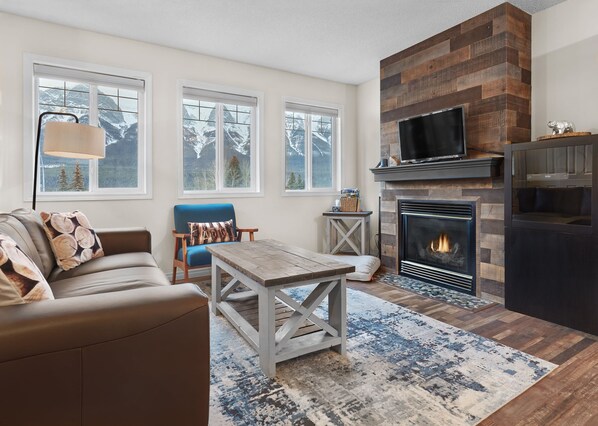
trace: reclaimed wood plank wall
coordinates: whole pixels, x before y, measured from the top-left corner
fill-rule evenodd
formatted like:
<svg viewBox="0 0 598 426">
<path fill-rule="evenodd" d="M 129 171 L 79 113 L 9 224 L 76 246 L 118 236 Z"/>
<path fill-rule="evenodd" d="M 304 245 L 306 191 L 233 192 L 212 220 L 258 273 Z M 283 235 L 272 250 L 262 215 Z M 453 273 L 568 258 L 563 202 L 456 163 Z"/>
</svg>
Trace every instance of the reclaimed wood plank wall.
<svg viewBox="0 0 598 426">
<path fill-rule="evenodd" d="M 465 114 L 468 157 L 474 157 L 503 152 L 504 144 L 529 141 L 531 136 L 531 16 L 507 2 L 381 61 L 380 66 L 381 90 L 381 157 L 399 156 L 397 120 L 460 105 L 464 106 Z M 482 294 L 495 300 L 502 300 L 504 296 L 504 241 L 501 209 L 504 203 L 502 194 L 503 180 L 501 178 L 476 182 L 465 180 L 454 180 L 443 183 L 416 182 L 410 183 L 394 182 L 386 184 L 382 192 L 381 230 L 382 262 L 387 269 L 397 270 L 398 261 L 396 225 L 396 197 L 415 191 L 419 195 L 429 196 L 445 184 L 447 192 L 455 193 L 455 189 L 464 196 L 479 195 L 482 211 L 480 261 L 480 284 Z"/>
</svg>

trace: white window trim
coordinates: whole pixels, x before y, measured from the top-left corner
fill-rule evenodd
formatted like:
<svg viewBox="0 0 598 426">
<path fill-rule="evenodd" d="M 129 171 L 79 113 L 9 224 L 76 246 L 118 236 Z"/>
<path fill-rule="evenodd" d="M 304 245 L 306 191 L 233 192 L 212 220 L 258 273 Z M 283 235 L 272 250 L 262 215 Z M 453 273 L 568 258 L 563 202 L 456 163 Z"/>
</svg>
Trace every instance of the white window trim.
<svg viewBox="0 0 598 426">
<path fill-rule="evenodd" d="M 198 199 L 243 198 L 264 197 L 264 189 L 263 136 L 263 103 L 264 96 L 263 92 L 190 80 L 177 80 L 177 95 L 176 99 L 177 127 L 178 199 Z M 256 116 L 254 120 L 255 130 L 255 140 L 251 141 L 254 146 L 255 161 L 252 172 L 255 183 L 254 189 L 245 189 L 225 188 L 213 191 L 186 191 L 184 187 L 183 135 L 183 116 L 182 112 L 183 98 L 183 92 L 185 87 L 203 90 L 236 94 L 246 96 L 257 97 Z M 221 147 L 216 152 L 217 167 L 221 167 L 222 158 Z M 215 179 L 220 179 L 218 173 Z"/>
<path fill-rule="evenodd" d="M 35 151 L 37 121 L 36 110 L 34 64 L 41 64 L 98 73 L 121 76 L 129 78 L 141 79 L 145 81 L 144 102 L 139 102 L 139 109 L 145 113 L 144 120 L 144 126 L 139 126 L 139 140 L 145 142 L 138 147 L 138 166 L 140 170 L 139 175 L 143 177 L 140 188 L 130 189 L 131 188 L 102 189 L 94 188 L 94 192 L 66 192 L 38 193 L 36 197 L 38 201 L 52 202 L 57 201 L 69 201 L 76 200 L 81 201 L 139 199 L 152 199 L 152 74 L 145 72 L 118 68 L 84 62 L 24 53 L 23 80 L 23 172 L 23 187 L 24 201 L 32 201 L 34 149 Z"/>
<path fill-rule="evenodd" d="M 322 196 L 339 195 L 341 187 L 342 175 L 342 166 L 341 162 L 342 156 L 342 137 L 345 131 L 344 116 L 344 108 L 342 104 L 329 103 L 294 97 L 283 97 L 282 102 L 282 140 L 283 144 L 282 153 L 282 163 L 283 167 L 282 180 L 282 196 Z M 333 109 L 338 111 L 338 118 L 336 122 L 336 126 L 333 130 L 336 134 L 334 141 L 335 145 L 333 148 L 334 155 L 333 162 L 333 183 L 332 190 L 327 188 L 323 189 L 312 188 L 308 190 L 286 190 L 286 150 L 285 146 L 286 134 L 286 118 L 285 116 L 287 103 L 293 103 L 329 109 Z M 312 147 L 306 147 L 308 151 Z M 310 170 L 312 166 L 308 164 Z"/>
</svg>

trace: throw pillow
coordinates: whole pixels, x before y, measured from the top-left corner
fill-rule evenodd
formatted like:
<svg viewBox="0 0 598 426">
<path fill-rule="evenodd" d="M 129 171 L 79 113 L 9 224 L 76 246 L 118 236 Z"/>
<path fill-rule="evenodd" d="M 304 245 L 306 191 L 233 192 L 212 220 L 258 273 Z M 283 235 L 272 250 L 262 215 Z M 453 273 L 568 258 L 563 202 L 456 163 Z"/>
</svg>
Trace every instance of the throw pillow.
<svg viewBox="0 0 598 426">
<path fill-rule="evenodd" d="M 202 223 L 188 222 L 191 237 L 190 238 L 190 245 L 198 245 L 214 243 L 236 241 L 233 230 L 233 224 L 232 220 L 224 222 L 208 222 Z"/>
<path fill-rule="evenodd" d="M 61 269 L 66 270 L 72 269 L 90 260 L 103 256 L 104 254 L 100 241 L 87 218 L 82 212 L 78 211 L 61 213 L 53 212 L 52 213 L 42 212 L 41 217 L 58 265 Z"/>
<path fill-rule="evenodd" d="M 0 306 L 27 303 L 42 300 L 50 300 L 54 299 L 52 291 L 45 278 L 33 261 L 20 249 L 15 241 L 10 237 L 4 234 L 0 234 Z"/>
</svg>

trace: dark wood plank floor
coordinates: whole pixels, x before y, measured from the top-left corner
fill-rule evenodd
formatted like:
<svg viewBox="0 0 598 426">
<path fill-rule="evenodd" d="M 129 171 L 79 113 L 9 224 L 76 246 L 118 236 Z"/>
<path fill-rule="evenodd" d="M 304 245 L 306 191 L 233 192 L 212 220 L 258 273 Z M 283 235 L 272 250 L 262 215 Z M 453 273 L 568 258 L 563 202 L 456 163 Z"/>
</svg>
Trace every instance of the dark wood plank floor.
<svg viewBox="0 0 598 426">
<path fill-rule="evenodd" d="M 459 328 L 467 330 L 559 365 L 556 369 L 538 383 L 480 423 L 484 426 L 507 425 L 598 425 L 598 337 L 507 310 L 501 305 L 496 305 L 474 312 L 419 295 L 382 283 L 364 283 L 348 281 L 348 286 L 431 317 Z M 245 318 L 257 326 L 257 303 L 248 300 L 242 310 Z M 280 303 L 277 307 L 277 327 L 290 314 L 290 310 Z M 315 326 L 306 324 L 298 333 L 303 334 L 315 331 Z M 204 282 L 199 284 L 207 294 L 209 290 Z"/>
</svg>

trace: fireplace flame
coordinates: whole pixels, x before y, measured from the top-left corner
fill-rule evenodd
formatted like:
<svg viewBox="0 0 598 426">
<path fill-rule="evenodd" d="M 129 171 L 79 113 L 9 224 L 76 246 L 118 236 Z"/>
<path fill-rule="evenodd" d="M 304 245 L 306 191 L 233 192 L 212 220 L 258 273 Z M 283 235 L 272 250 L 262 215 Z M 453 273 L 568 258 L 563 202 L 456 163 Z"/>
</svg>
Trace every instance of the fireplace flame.
<svg viewBox="0 0 598 426">
<path fill-rule="evenodd" d="M 438 238 L 437 240 L 432 240 L 430 244 L 430 248 L 433 252 L 440 253 L 446 253 L 450 252 L 450 248 L 448 235 L 443 233 L 441 233 Z"/>
</svg>

